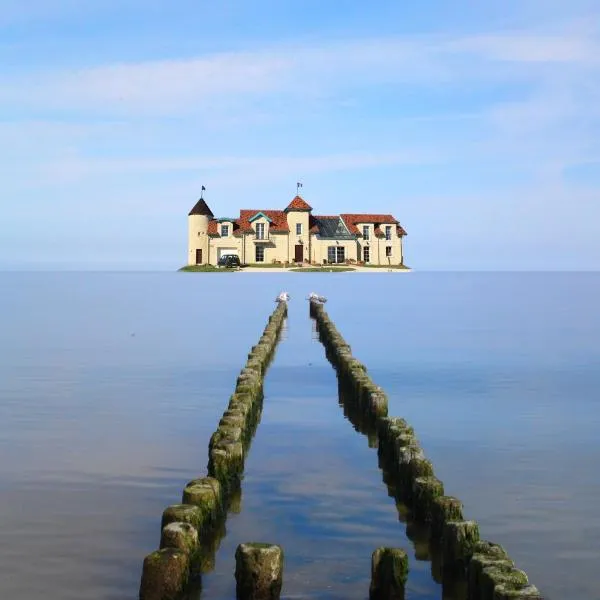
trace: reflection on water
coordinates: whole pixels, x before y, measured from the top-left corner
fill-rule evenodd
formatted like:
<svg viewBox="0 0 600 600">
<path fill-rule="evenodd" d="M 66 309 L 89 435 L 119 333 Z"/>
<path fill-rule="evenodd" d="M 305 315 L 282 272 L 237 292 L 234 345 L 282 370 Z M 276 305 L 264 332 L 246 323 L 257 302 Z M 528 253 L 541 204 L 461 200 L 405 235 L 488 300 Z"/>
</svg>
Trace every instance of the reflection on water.
<svg viewBox="0 0 600 600">
<path fill-rule="evenodd" d="M 413 274 L 260 275 L 221 278 L 197 274 L 0 274 L 0 494 L 0 591 L 13 600 L 123 599 L 137 597 L 142 558 L 158 546 L 160 517 L 164 507 L 178 501 L 185 483 L 206 473 L 208 441 L 228 401 L 238 373 L 272 309 L 272 299 L 284 287 L 292 296 L 287 333 L 267 376 L 263 414 L 247 463 L 241 511 L 231 511 L 204 580 L 203 598 L 233 598 L 235 547 L 248 540 L 281 542 L 286 554 L 283 594 L 287 597 L 367 598 L 371 553 L 378 545 L 404 546 L 411 558 L 407 599 L 438 599 L 442 594 L 435 560 L 414 528 L 378 466 L 373 436 L 368 431 L 354 432 L 340 410 L 336 377 L 312 331 L 304 298 L 312 288 L 328 297 L 327 311 L 375 380 L 388 392 L 390 414 L 404 417 L 413 425 L 447 492 L 465 502 L 465 514 L 478 520 L 484 537 L 500 542 L 549 599 L 597 599 L 597 562 L 600 551 L 600 518 L 597 512 L 600 409 L 600 317 L 594 303 L 600 292 L 600 276 L 593 274 Z"/>
</svg>

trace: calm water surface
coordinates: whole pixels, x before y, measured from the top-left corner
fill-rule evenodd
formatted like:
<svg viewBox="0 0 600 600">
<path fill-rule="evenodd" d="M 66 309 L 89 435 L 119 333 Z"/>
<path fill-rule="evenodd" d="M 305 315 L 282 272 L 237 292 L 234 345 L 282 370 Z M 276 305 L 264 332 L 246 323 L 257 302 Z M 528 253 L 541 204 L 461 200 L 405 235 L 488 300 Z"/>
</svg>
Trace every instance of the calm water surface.
<svg viewBox="0 0 600 600">
<path fill-rule="evenodd" d="M 431 566 L 408 538 L 366 437 L 354 430 L 337 402 L 337 379 L 314 335 L 305 297 L 312 289 L 330 297 L 327 310 L 375 380 L 389 392 L 391 414 L 406 417 L 415 428 L 448 493 L 462 498 L 467 516 L 478 520 L 484 537 L 502 543 L 548 599 L 600 599 L 600 522 L 599 499 L 600 421 L 600 274 L 241 274 L 237 275 L 159 274 L 0 273 L 0 596 L 15 600 L 136 599 L 143 556 L 158 546 L 160 514 L 165 506 L 178 501 L 185 482 L 206 472 L 208 440 L 224 409 L 246 355 L 261 333 L 278 291 L 288 289 L 292 295 L 287 329 L 266 379 L 263 415 L 247 463 L 240 507 L 228 519 L 212 572 L 205 576 L 203 598 L 234 598 L 233 553 L 241 541 L 265 540 L 283 544 L 286 554 L 284 597 L 365 599 L 368 595 L 370 556 L 376 545 L 405 546 L 411 558 L 408 599 L 441 599 L 442 589 L 430 576 Z"/>
</svg>

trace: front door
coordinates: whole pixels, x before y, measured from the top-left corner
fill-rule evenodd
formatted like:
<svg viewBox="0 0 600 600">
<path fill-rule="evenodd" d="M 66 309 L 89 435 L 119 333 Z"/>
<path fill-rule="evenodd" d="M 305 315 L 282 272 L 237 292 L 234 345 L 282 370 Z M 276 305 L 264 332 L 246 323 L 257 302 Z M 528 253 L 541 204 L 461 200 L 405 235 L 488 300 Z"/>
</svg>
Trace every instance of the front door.
<svg viewBox="0 0 600 600">
<path fill-rule="evenodd" d="M 303 245 L 301 244 L 297 244 L 299 245 L 295 245 L 295 262 L 299 263 L 303 261 Z"/>
<path fill-rule="evenodd" d="M 367 245 L 363 250 L 364 250 L 364 261 L 365 263 L 369 263 L 370 261 L 370 249 Z"/>
<path fill-rule="evenodd" d="M 197 249 L 196 252 L 196 264 L 202 264 L 202 249 Z"/>
</svg>

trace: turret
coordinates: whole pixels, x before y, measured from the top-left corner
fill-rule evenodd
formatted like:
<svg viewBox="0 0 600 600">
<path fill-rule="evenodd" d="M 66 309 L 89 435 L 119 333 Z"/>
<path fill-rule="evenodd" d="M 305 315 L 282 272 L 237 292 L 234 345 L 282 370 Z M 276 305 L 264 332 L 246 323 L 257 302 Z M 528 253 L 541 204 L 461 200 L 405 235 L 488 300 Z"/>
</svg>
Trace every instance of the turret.
<svg viewBox="0 0 600 600">
<path fill-rule="evenodd" d="M 204 199 L 201 197 L 189 213 L 188 218 L 188 265 L 203 264 L 209 263 L 209 239 L 208 234 L 209 222 L 214 216 Z"/>
</svg>

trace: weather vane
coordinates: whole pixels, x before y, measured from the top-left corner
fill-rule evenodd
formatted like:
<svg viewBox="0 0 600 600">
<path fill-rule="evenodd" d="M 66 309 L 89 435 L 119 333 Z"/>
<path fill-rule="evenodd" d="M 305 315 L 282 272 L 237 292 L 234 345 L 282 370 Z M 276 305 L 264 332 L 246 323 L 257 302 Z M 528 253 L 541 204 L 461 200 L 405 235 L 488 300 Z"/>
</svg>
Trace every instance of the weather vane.
<svg viewBox="0 0 600 600">
<path fill-rule="evenodd" d="M 299 195 L 299 189 L 304 186 L 303 185 L 301 182 L 297 182 L 297 195 Z"/>
<path fill-rule="evenodd" d="M 202 185 L 201 188 L 201 198 L 199 199 L 203 199 L 203 193 L 206 189 L 204 185 Z"/>
</svg>

